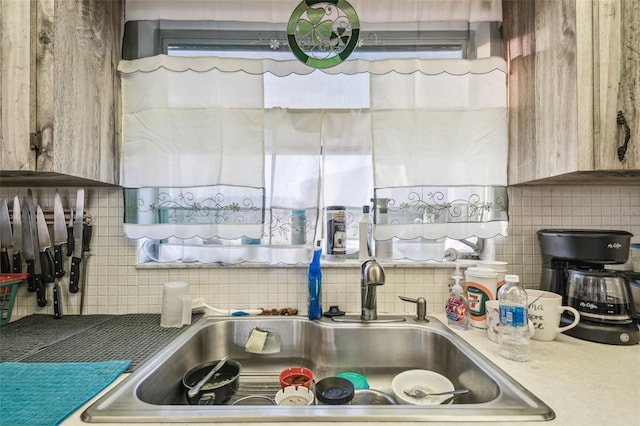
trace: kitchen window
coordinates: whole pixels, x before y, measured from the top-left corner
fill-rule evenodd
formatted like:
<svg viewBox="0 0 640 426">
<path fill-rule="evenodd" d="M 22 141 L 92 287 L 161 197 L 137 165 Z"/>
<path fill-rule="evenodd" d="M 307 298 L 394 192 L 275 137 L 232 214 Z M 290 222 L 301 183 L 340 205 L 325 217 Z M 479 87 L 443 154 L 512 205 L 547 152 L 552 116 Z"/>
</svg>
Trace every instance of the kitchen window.
<svg viewBox="0 0 640 426">
<path fill-rule="evenodd" d="M 437 181 L 429 188 L 414 183 L 424 179 L 406 168 L 439 167 L 440 160 L 420 142 L 421 138 L 402 129 L 416 116 L 416 105 L 401 105 L 370 85 L 387 84 L 413 95 L 423 88 L 435 98 L 450 97 L 439 80 L 429 82 L 421 76 L 436 76 L 448 72 L 419 69 L 407 74 L 387 71 L 338 73 L 319 71 L 283 72 L 282 64 L 301 69 L 275 35 L 271 39 L 267 31 L 232 31 L 224 29 L 170 29 L 176 23 L 146 22 L 137 25 L 156 27 L 155 47 L 161 46 L 161 56 L 148 56 L 148 68 L 136 71 L 121 65 L 124 92 L 131 89 L 130 80 L 141 78 L 161 67 L 165 67 L 162 83 L 167 88 L 189 73 L 194 80 L 177 93 L 168 92 L 166 103 L 181 106 L 165 117 L 167 123 L 189 122 L 181 104 L 190 90 L 203 105 L 213 101 L 215 113 L 203 116 L 206 123 L 217 123 L 224 134 L 205 154 L 202 140 L 172 137 L 181 143 L 171 149 L 193 151 L 177 170 L 172 155 L 167 155 L 167 164 L 156 158 L 151 167 L 127 167 L 128 158 L 124 159 L 126 226 L 129 237 L 140 239 L 140 263 L 167 262 L 230 264 L 245 263 L 278 264 L 308 263 L 315 241 L 324 237 L 324 206 L 343 205 L 347 208 L 348 237 L 347 256 L 357 258 L 357 226 L 364 205 L 371 205 L 380 239 L 395 237 L 394 260 L 441 260 L 446 247 L 473 236 L 485 227 L 491 236 L 506 231 L 506 185 L 475 186 L 466 181 L 453 187 Z M 478 55 L 474 43 L 480 36 L 467 25 L 462 32 L 458 23 L 447 29 L 413 32 L 410 45 L 406 32 L 367 34 L 367 40 L 392 40 L 382 49 L 379 43 L 364 44 L 354 52 L 366 68 L 390 58 L 464 58 Z M 220 159 L 222 154 L 226 160 L 210 167 L 212 185 L 203 185 L 198 178 L 156 183 L 157 175 L 196 170 L 193 165 L 203 158 Z M 489 84 L 489 92 L 500 86 L 502 70 L 489 58 L 479 70 L 465 71 L 464 85 L 475 85 L 474 77 L 492 73 L 496 76 L 479 84 Z M 490 106 L 478 114 L 474 107 L 454 118 L 476 123 L 481 120 L 500 127 L 501 109 Z M 125 55 L 139 55 L 148 48 L 139 45 L 141 29 L 128 22 L 129 33 L 137 34 L 135 42 L 125 36 Z M 199 57 L 198 68 L 167 71 L 175 55 Z M 202 87 L 212 87 L 203 75 L 212 70 L 221 78 L 212 86 L 218 88 L 219 99 L 202 101 Z M 398 200 L 390 209 L 387 225 L 381 223 L 372 198 Z M 125 138 L 136 162 L 150 162 L 148 146 L 137 153 L 129 131 Z M 393 176 L 386 186 L 375 188 L 376 166 L 380 182 L 394 174 L 404 175 L 402 201 Z M 147 107 L 136 93 L 137 114 L 125 115 L 125 126 L 145 116 Z M 241 105 L 249 91 L 261 90 L 260 104 Z M 388 129 L 414 143 L 399 149 Z M 240 54 L 243 59 L 254 58 L 251 66 L 240 69 L 233 62 Z M 458 128 L 460 124 L 428 113 L 430 119 Z M 389 104 L 372 111 L 372 95 Z M 419 110 L 437 108 L 428 101 L 415 100 Z M 481 26 L 486 34 L 496 34 L 494 23 Z M 247 93 L 224 93 L 227 84 Z M 452 131 L 452 140 L 469 136 Z M 227 173 L 234 174 L 223 184 L 219 178 Z M 398 108 L 405 109 L 407 114 L 392 114 Z M 463 108 L 454 101 L 446 108 Z M 398 162 L 398 153 L 411 161 Z M 475 161 L 487 159 L 480 151 Z M 253 171 L 248 179 L 242 174 L 248 169 Z M 228 129 L 230 123 L 236 123 L 236 129 Z M 175 126 L 162 130 L 170 134 Z M 411 160 L 411 149 L 418 148 Z M 468 100 L 479 95 L 464 95 Z"/>
</svg>

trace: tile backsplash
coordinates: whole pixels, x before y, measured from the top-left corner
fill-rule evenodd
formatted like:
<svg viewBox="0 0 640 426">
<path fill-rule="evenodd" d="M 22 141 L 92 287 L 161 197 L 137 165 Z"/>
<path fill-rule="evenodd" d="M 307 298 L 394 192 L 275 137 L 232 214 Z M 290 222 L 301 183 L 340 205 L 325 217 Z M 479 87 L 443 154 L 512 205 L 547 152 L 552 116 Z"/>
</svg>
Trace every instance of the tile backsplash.
<svg viewBox="0 0 640 426">
<path fill-rule="evenodd" d="M 124 238 L 122 222 L 123 213 L 122 190 L 118 188 L 87 188 L 87 208 L 93 220 L 93 237 L 90 255 L 86 260 L 87 276 L 83 314 L 160 313 L 163 283 L 176 280 L 189 282 L 192 297 L 202 297 L 210 305 L 220 308 L 298 308 L 301 314 L 306 314 L 306 266 L 281 268 L 275 267 L 212 267 L 169 269 L 136 268 L 136 242 Z M 509 262 L 509 273 L 518 274 L 527 288 L 538 287 L 540 260 L 535 231 L 545 228 L 587 228 L 627 230 L 637 236 L 640 243 L 640 186 L 536 186 L 509 188 L 509 235 L 495 237 L 491 242 L 495 259 Z M 378 290 L 378 313 L 415 313 L 415 306 L 399 300 L 397 296 L 426 297 L 428 312 L 442 313 L 453 268 L 415 267 L 386 267 L 387 284 Z M 351 267 L 323 268 L 323 308 L 335 305 L 348 312 L 358 312 L 360 308 L 359 267 L 356 263 Z M 26 285 L 20 285 L 12 320 L 32 313 L 53 314 L 51 284 L 48 289 L 49 304 L 43 308 L 37 307 L 35 294 L 27 292 Z M 65 314 L 79 314 L 82 293 L 68 294 L 68 275 L 61 279 Z M 35 201 L 44 207 L 52 208 L 55 188 L 33 188 Z M 0 188 L 0 197 L 7 198 L 11 207 L 13 195 L 26 196 L 26 188 Z M 60 188 L 64 207 L 75 206 L 75 188 Z"/>
</svg>

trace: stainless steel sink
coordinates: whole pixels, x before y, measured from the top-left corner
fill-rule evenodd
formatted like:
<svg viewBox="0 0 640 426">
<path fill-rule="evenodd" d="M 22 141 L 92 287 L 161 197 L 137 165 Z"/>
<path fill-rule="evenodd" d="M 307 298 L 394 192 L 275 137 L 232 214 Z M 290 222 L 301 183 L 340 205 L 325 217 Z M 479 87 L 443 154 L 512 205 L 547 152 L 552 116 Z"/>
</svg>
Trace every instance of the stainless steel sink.
<svg viewBox="0 0 640 426">
<path fill-rule="evenodd" d="M 233 422 L 376 421 L 517 421 L 550 420 L 555 417 L 553 410 L 432 316 L 427 323 L 417 322 L 407 316 L 403 322 L 365 322 L 361 323 L 335 322 L 328 319 L 312 321 L 302 317 L 227 317 L 201 319 L 121 383 L 97 401 L 81 415 L 86 422 L 174 422 L 185 423 L 208 422 Z M 293 366 L 303 366 L 312 370 L 317 380 L 347 371 L 360 373 L 366 377 L 371 388 L 393 395 L 390 383 L 396 374 L 409 369 L 428 369 L 441 373 L 450 379 L 456 388 L 467 387 L 471 392 L 456 399 L 451 404 L 422 406 L 415 405 L 273 406 L 264 399 L 253 399 L 258 405 L 233 404 L 248 395 L 264 395 L 272 398 L 279 389 L 278 375 L 281 370 Z M 227 405 L 207 406 L 188 405 L 181 382 L 184 373 L 198 364 L 221 358 L 226 354 L 242 364 L 239 391 Z M 257 327 L 275 332 L 281 339 L 280 352 L 268 354 L 255 354 L 245 351 L 245 345 L 252 330 Z"/>
</svg>

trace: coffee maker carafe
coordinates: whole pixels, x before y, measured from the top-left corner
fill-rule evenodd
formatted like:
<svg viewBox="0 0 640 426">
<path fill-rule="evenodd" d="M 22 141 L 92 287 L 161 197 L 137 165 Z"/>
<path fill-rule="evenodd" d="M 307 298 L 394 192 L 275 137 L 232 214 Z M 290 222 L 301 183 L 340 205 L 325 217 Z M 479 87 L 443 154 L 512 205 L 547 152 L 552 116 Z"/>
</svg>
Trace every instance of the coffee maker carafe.
<svg viewBox="0 0 640 426">
<path fill-rule="evenodd" d="M 640 340 L 640 329 L 636 323 L 640 321 L 640 316 L 634 302 L 630 282 L 634 282 L 633 273 L 611 270 L 612 265 L 623 265 L 628 259 L 631 234 L 625 231 L 607 230 L 578 230 L 544 229 L 537 232 L 542 259 L 541 289 L 562 295 L 564 304 L 574 307 L 580 312 L 581 316 L 578 326 L 564 333 L 585 340 L 603 343 L 623 345 L 637 344 Z M 572 323 L 572 318 L 566 312 L 561 319 L 561 325 Z"/>
</svg>

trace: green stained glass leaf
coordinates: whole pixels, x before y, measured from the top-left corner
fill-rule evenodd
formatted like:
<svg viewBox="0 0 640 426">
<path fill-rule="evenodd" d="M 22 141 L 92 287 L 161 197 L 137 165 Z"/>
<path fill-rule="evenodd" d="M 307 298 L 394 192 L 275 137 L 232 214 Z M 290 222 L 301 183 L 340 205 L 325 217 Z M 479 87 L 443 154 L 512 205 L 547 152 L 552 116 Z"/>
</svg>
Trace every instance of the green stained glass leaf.
<svg viewBox="0 0 640 426">
<path fill-rule="evenodd" d="M 302 19 L 298 21 L 298 31 L 301 37 L 306 37 L 310 34 L 313 29 L 313 24 L 310 22 Z"/>
<path fill-rule="evenodd" d="M 325 14 L 325 12 L 323 8 L 309 8 L 307 12 L 307 15 L 309 19 L 313 25 L 316 25 L 321 21 Z"/>
<path fill-rule="evenodd" d="M 316 30 L 324 39 L 329 38 L 332 32 L 333 22 L 334 21 L 325 21 L 316 26 Z"/>
</svg>

